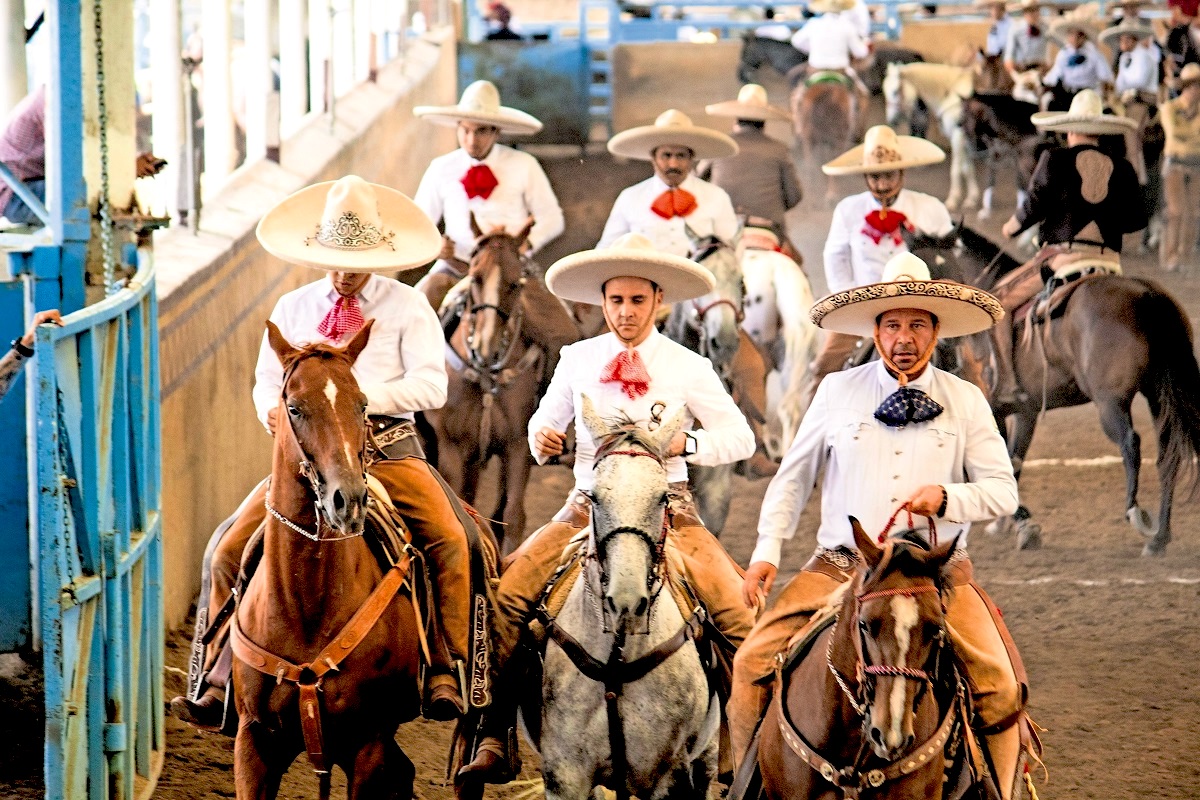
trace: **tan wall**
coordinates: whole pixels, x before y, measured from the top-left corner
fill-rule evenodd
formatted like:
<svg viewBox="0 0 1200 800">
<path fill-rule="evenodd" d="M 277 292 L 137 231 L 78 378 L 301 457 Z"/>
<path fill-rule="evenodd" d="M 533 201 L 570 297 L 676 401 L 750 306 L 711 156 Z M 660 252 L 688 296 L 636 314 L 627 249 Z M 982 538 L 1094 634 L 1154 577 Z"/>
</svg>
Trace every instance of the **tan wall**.
<svg viewBox="0 0 1200 800">
<path fill-rule="evenodd" d="M 927 19 L 904 19 L 898 44 L 919 52 L 927 61 L 939 63 L 951 63 L 964 46 L 981 49 L 985 44 L 990 24 L 988 20 L 970 21 L 953 21 L 931 18 Z"/>
<path fill-rule="evenodd" d="M 252 486 L 269 471 L 271 440 L 256 419 L 250 393 L 263 325 L 281 294 L 319 277 L 320 273 L 286 265 L 264 253 L 254 237 L 254 228 L 263 211 L 288 194 L 308 184 L 353 173 L 412 195 L 430 159 L 454 148 L 453 130 L 416 122 L 410 113 L 414 105 L 453 103 L 456 98 L 455 52 L 448 34 L 435 43 L 413 43 L 405 64 L 395 63 L 382 70 L 377 84 L 366 84 L 337 102 L 337 125 L 331 134 L 327 117 L 319 118 L 283 145 L 281 164 L 258 163 L 234 175 L 229 188 L 204 208 L 199 236 L 180 229 L 168 232 L 154 242 L 160 304 L 160 352 L 162 399 L 165 623 L 172 628 L 183 622 L 197 593 L 202 555 L 213 528 L 234 510 Z"/>
</svg>

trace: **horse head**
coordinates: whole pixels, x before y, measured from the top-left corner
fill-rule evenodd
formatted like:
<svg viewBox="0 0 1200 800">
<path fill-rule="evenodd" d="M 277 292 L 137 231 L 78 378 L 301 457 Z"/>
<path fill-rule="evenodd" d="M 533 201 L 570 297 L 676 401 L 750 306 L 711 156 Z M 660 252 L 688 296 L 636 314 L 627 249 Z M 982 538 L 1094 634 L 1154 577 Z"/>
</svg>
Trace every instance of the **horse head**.
<svg viewBox="0 0 1200 800">
<path fill-rule="evenodd" d="M 960 236 L 962 225 L 961 221 L 944 236 L 939 236 L 902 229 L 902 236 L 908 251 L 925 261 L 930 271 L 931 278 L 938 280 L 950 280 L 967 283 L 967 277 L 959 262 L 959 258 L 962 254 L 962 244 Z"/>
<path fill-rule="evenodd" d="M 866 728 L 872 749 L 881 758 L 892 761 L 905 755 L 914 744 L 914 716 L 919 703 L 934 687 L 946 637 L 942 571 L 954 553 L 959 537 L 932 548 L 911 532 L 890 537 L 881 548 L 867 535 L 856 519 L 851 518 L 855 541 L 865 563 L 853 586 L 857 625 L 856 636 L 862 682 L 859 695 L 866 703 Z"/>
<path fill-rule="evenodd" d="M 645 616 L 662 584 L 661 571 L 667 526 L 668 481 L 665 463 L 672 439 L 682 428 L 686 418 L 686 409 L 682 408 L 652 431 L 636 425 L 628 419 L 608 421 L 599 415 L 587 394 L 582 396 L 582 416 L 586 429 L 597 446 L 594 466 L 595 478 L 592 494 L 592 533 L 599 570 L 599 581 L 605 612 L 615 619 L 614 631 L 632 632 L 635 620 Z"/>
<path fill-rule="evenodd" d="M 526 278 L 522 249 L 534 224 L 533 218 L 529 218 L 520 231 L 511 235 L 502 226 L 483 232 L 472 213 L 470 217 L 471 228 L 476 238 L 470 259 L 468 274 L 470 281 L 467 315 L 467 348 L 473 361 L 487 363 L 498 355 L 502 357 L 505 349 L 512 337 L 508 322 L 516 316 Z"/>
<path fill-rule="evenodd" d="M 697 337 L 697 351 L 710 359 L 720 374 L 731 362 L 740 344 L 740 324 L 744 316 L 745 290 L 740 263 L 739 240 L 729 244 L 714 236 L 698 237 L 688 228 L 692 251 L 689 257 L 709 269 L 715 280 L 714 291 L 683 305 L 686 322 Z"/>
<path fill-rule="evenodd" d="M 276 432 L 273 476 L 302 476 L 306 481 L 316 509 L 319 535 L 322 523 L 343 536 L 359 535 L 364 527 L 366 495 L 367 400 L 350 369 L 368 342 L 374 320 L 368 320 L 346 345 L 340 348 L 319 344 L 298 348 L 289 343 L 273 323 L 267 321 L 268 341 L 284 368 Z M 286 491 L 277 481 L 271 493 Z"/>
<path fill-rule="evenodd" d="M 904 79 L 903 65 L 896 63 L 887 63 L 882 86 L 882 91 L 885 101 L 886 123 L 893 128 L 908 123 L 918 98 L 916 89 Z"/>
</svg>

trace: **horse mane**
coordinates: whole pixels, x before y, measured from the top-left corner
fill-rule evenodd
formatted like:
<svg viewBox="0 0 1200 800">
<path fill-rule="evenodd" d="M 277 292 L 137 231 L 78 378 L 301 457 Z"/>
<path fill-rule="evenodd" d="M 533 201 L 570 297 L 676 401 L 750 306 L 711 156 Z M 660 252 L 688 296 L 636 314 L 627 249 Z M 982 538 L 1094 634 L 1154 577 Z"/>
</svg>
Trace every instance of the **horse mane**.
<svg viewBox="0 0 1200 800">
<path fill-rule="evenodd" d="M 873 569 L 868 568 L 863 577 L 860 593 L 868 592 L 886 576 L 898 573 L 906 578 L 928 578 L 933 581 L 939 593 L 944 595 L 951 587 L 941 569 L 932 569 L 929 560 L 929 556 L 933 549 L 917 530 L 908 529 L 892 535 L 889 539 L 891 543 L 891 553 Z"/>
<path fill-rule="evenodd" d="M 341 360 L 352 366 L 353 361 L 343 348 L 319 342 L 306 345 L 293 346 L 293 353 L 281 364 L 286 372 L 299 362 L 311 358 L 318 357 L 324 360 Z"/>
<path fill-rule="evenodd" d="M 659 455 L 657 445 L 653 443 L 650 432 L 647 428 L 636 423 L 626 412 L 622 411 L 615 415 L 604 418 L 604 422 L 609 426 L 610 430 L 597 446 L 594 461 L 599 462 L 603 455 L 626 443 L 639 445 L 655 455 Z"/>
</svg>

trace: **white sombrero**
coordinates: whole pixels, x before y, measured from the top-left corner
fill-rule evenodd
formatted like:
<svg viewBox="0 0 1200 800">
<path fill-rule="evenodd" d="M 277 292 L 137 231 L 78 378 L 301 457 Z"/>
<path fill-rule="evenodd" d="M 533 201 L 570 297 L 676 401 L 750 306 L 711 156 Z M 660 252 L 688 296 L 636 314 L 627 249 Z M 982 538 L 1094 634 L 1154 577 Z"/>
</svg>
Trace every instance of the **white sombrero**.
<svg viewBox="0 0 1200 800">
<path fill-rule="evenodd" d="M 1180 92 L 1189 85 L 1196 83 L 1200 83 L 1200 64 L 1194 63 L 1190 63 L 1183 66 L 1175 82 L 1176 87 Z"/>
<path fill-rule="evenodd" d="M 1151 28 L 1143 24 L 1123 22 L 1105 29 L 1099 34 L 1099 41 L 1113 49 L 1117 46 L 1119 38 L 1123 35 L 1130 35 L 1139 40 L 1153 36 L 1154 32 Z"/>
<path fill-rule="evenodd" d="M 608 280 L 619 277 L 636 277 L 651 281 L 663 289 L 663 303 L 673 303 L 700 297 L 713 291 L 715 280 L 707 268 L 689 259 L 657 250 L 648 238 L 638 233 L 628 233 L 617 239 L 609 248 L 584 251 L 564 257 L 550 267 L 545 276 L 546 287 L 556 296 L 568 301 L 600 305 L 603 299 L 602 287 Z"/>
<path fill-rule="evenodd" d="M 688 147 L 697 159 L 723 158 L 737 154 L 738 146 L 731 137 L 715 130 L 694 125 L 689 117 L 676 109 L 669 109 L 658 116 L 653 125 L 635 127 L 616 134 L 607 142 L 607 149 L 615 155 L 641 160 L 652 160 L 652 151 L 658 147 L 668 145 Z"/>
<path fill-rule="evenodd" d="M 1009 13 L 1023 13 L 1026 11 L 1040 10 L 1044 8 L 1051 8 L 1058 7 L 1057 3 L 1044 0 L 1024 0 L 1020 2 L 1008 4 L 1007 9 Z"/>
<path fill-rule="evenodd" d="M 1101 23 L 1095 16 L 1094 9 L 1089 6 L 1082 6 L 1051 21 L 1048 30 L 1048 35 L 1060 42 L 1065 42 L 1066 36 L 1071 30 L 1080 30 L 1089 40 L 1096 41 L 1101 29 Z"/>
<path fill-rule="evenodd" d="M 759 84 L 746 84 L 741 88 L 736 101 L 726 101 L 705 106 L 706 113 L 712 116 L 731 117 L 739 119 L 764 121 L 769 120 L 790 120 L 790 115 L 785 111 L 769 105 L 766 90 Z"/>
<path fill-rule="evenodd" d="M 897 135 L 894 130 L 885 125 L 877 125 L 867 130 L 863 142 L 822 166 L 822 171 L 828 175 L 868 174 L 901 170 L 941 163 L 945 158 L 945 153 L 936 145 L 924 139 L 905 135 Z"/>
<path fill-rule="evenodd" d="M 535 134 L 542 130 L 543 124 L 536 118 L 520 110 L 500 105 L 499 90 L 490 81 L 480 80 L 472 83 L 465 88 L 458 103 L 451 106 L 416 106 L 413 111 L 414 115 L 442 126 L 456 126 L 461 120 L 495 126 L 503 133 L 514 134 Z"/>
<path fill-rule="evenodd" d="M 1007 0 L 975 0 L 972 4 L 973 6 L 981 8 L 989 8 L 993 6 L 1003 6 L 1007 7 Z"/>
<path fill-rule="evenodd" d="M 287 262 L 323 270 L 363 273 L 393 272 L 427 264 L 435 260 L 442 246 L 441 235 L 425 213 L 405 195 L 388 187 L 369 183 L 357 176 L 350 175 L 336 181 L 313 184 L 285 198 L 263 216 L 256 229 L 258 240 L 266 251 Z"/>
<path fill-rule="evenodd" d="M 1110 113 L 1104 113 L 1101 98 L 1094 90 L 1086 89 L 1078 92 L 1072 100 L 1069 110 L 1065 112 L 1039 112 L 1031 115 L 1031 120 L 1035 126 L 1044 131 L 1093 135 L 1121 134 L 1137 128 L 1137 121 Z"/>
<path fill-rule="evenodd" d="M 847 11 L 853 8 L 855 4 L 855 0 L 812 0 L 808 5 L 809 11 L 815 14 L 833 13 L 835 14 Z"/>
<path fill-rule="evenodd" d="M 898 309 L 918 309 L 928 311 L 938 319 L 940 338 L 950 338 L 972 334 L 989 329 L 1004 316 L 1004 311 L 999 301 L 986 291 L 956 282 L 931 280 L 928 268 L 924 261 L 908 252 L 894 255 L 884 267 L 881 282 L 829 295 L 815 303 L 810 312 L 811 321 L 823 329 L 856 336 L 870 337 L 874 334 L 877 316 L 885 312 Z"/>
</svg>

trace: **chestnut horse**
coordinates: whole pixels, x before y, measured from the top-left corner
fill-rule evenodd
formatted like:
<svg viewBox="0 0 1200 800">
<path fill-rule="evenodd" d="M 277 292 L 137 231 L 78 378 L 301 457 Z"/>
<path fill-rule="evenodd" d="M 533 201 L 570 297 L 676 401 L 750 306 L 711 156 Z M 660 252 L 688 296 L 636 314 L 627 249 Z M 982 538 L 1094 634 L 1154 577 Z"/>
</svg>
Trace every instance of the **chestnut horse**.
<svg viewBox="0 0 1200 800">
<path fill-rule="evenodd" d="M 805 162 L 811 166 L 819 166 L 846 151 L 852 146 L 858 127 L 856 116 L 854 91 L 843 74 L 835 72 L 823 72 L 796 86 L 791 95 L 791 109 L 796 136 L 801 145 Z M 827 176 L 825 202 L 831 207 L 839 196 L 832 176 Z M 865 114 L 867 109 L 858 109 L 858 114 Z"/>
<path fill-rule="evenodd" d="M 349 798 L 411 798 L 415 768 L 393 739 L 398 726 L 421 712 L 418 683 L 419 635 L 407 570 L 407 553 L 385 574 L 363 534 L 367 512 L 367 453 L 366 400 L 350 369 L 369 339 L 371 320 L 342 349 L 323 345 L 294 348 L 269 321 L 268 340 L 284 368 L 272 470 L 268 492 L 261 561 L 240 598 L 232 623 L 234 695 L 239 721 L 234 750 L 234 772 L 238 800 L 276 797 L 282 776 L 299 753 L 306 750 L 319 778 L 322 798 L 328 798 L 331 768 L 336 764 L 346 773 Z"/>
</svg>

